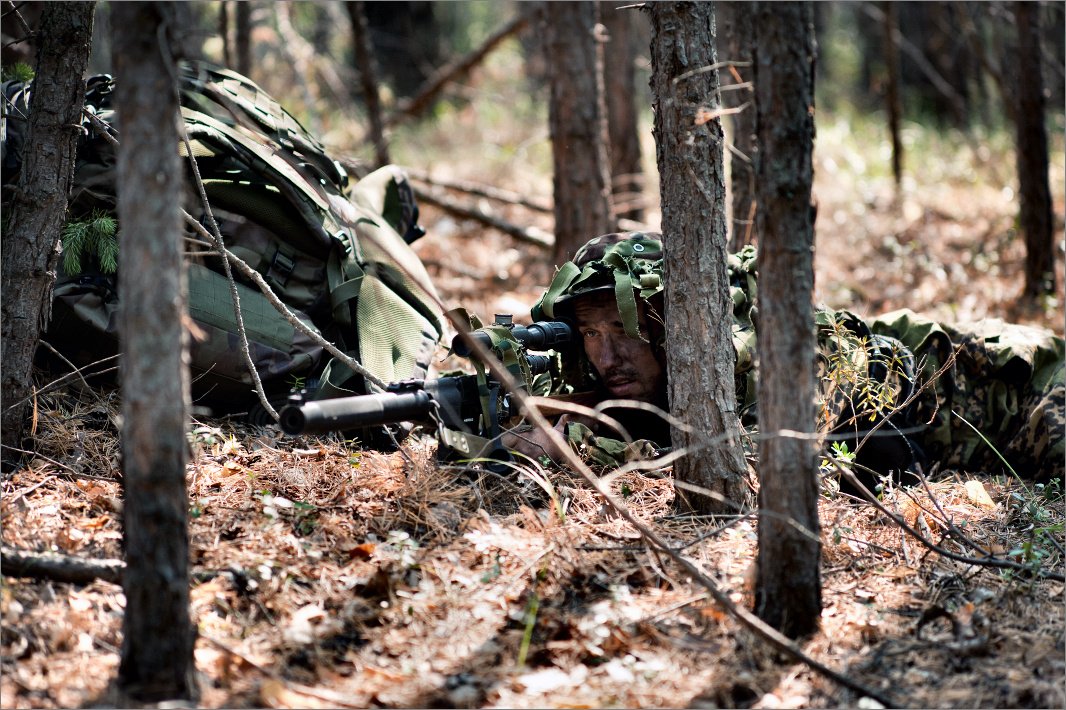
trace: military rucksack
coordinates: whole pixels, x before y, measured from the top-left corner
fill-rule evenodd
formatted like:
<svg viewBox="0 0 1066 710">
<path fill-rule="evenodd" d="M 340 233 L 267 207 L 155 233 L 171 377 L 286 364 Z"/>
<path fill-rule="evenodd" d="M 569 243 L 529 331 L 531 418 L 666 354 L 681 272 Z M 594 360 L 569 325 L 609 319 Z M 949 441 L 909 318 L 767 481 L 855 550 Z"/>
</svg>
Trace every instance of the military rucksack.
<svg viewBox="0 0 1066 710">
<path fill-rule="evenodd" d="M 385 383 L 424 375 L 442 332 L 438 300 L 428 274 L 410 244 L 422 234 L 414 195 L 401 169 L 387 165 L 350 185 L 348 174 L 290 114 L 247 77 L 201 62 L 182 63 L 179 84 L 182 117 L 210 207 L 228 249 L 255 269 L 298 318 Z M 107 268 L 108 236 L 99 237 L 94 251 L 73 242 L 72 235 L 90 233 L 101 217 L 115 217 L 115 149 L 96 122 L 86 118 L 78 149 L 64 244 L 68 254 L 55 289 L 52 318 L 44 338 L 74 363 L 82 366 L 117 352 L 117 293 L 115 273 Z M 247 409 L 257 401 L 239 342 L 230 286 L 218 253 L 187 225 L 188 311 L 196 326 L 190 349 L 194 401 L 224 410 Z M 288 322 L 252 282 L 234 269 L 251 355 L 266 392 L 277 403 L 294 387 L 303 387 L 315 398 L 362 393 L 375 388 Z M 22 128 L 32 84 L 5 83 L 4 184 L 14 181 L 25 137 Z M 121 140 L 121 126 L 111 105 L 115 79 L 105 74 L 88 80 L 85 109 L 112 126 L 111 132 Z M 210 230 L 210 222 L 185 159 L 186 193 L 182 198 L 184 209 Z M 184 142 L 176 148 L 187 158 Z"/>
</svg>

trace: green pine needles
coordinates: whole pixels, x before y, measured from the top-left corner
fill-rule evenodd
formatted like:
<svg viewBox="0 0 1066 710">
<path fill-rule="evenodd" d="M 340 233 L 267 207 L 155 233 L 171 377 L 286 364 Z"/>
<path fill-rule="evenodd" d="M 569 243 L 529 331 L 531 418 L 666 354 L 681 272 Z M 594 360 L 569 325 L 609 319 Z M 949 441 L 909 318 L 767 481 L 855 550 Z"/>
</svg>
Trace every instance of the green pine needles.
<svg viewBox="0 0 1066 710">
<path fill-rule="evenodd" d="M 22 82 L 30 82 L 34 77 L 34 68 L 25 62 L 17 62 L 13 64 L 4 66 L 0 72 L 0 80 L 5 81 L 14 80 Z"/>
<path fill-rule="evenodd" d="M 73 220 L 64 227 L 61 237 L 63 249 L 63 268 L 67 275 L 75 275 L 83 272 L 83 258 L 90 257 L 95 259 L 102 273 L 111 274 L 117 272 L 119 246 L 117 238 L 117 220 L 103 212 L 94 212 L 91 218 L 84 220 Z"/>
</svg>

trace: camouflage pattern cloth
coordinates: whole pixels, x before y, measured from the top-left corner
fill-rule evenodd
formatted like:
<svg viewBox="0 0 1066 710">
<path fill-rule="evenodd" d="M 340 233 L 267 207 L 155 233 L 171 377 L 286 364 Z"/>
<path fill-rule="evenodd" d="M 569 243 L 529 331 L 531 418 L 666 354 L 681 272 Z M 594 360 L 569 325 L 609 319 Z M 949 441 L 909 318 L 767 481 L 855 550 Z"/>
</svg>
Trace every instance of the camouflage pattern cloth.
<svg viewBox="0 0 1066 710">
<path fill-rule="evenodd" d="M 850 311 L 815 308 L 820 389 L 818 410 L 820 432 L 851 433 L 855 441 L 884 419 L 882 446 L 867 442 L 873 453 L 867 465 L 887 469 L 935 462 L 939 467 L 992 472 L 1004 469 L 1000 454 L 1019 475 L 1041 481 L 1063 476 L 1066 453 L 1064 446 L 1064 340 L 1043 329 L 1007 324 L 995 318 L 973 324 L 943 325 L 904 309 L 866 322 Z M 646 242 L 662 238 L 656 233 L 609 234 L 592 241 L 556 273 L 556 277 L 532 312 L 534 318 L 565 316 L 566 298 L 596 288 L 612 287 L 619 294 L 628 283 L 630 292 L 648 302 L 662 290 L 661 280 L 652 288 L 641 288 L 662 273 L 661 250 Z M 751 245 L 728 257 L 737 396 L 742 422 L 749 428 L 757 427 L 757 252 Z M 603 465 L 657 455 L 669 447 L 668 435 L 640 438 L 629 444 L 579 424 L 571 424 L 567 433 L 572 446 L 591 462 Z M 586 366 L 577 378 L 556 383 L 554 393 L 566 393 L 590 387 L 590 375 Z M 634 262 L 632 250 L 624 245 L 631 239 L 653 258 Z M 646 433 L 639 425 L 629 430 L 634 436 Z M 885 448 L 885 440 L 895 441 L 898 446 Z"/>
<path fill-rule="evenodd" d="M 422 235 L 414 193 L 398 166 L 383 166 L 351 185 L 348 173 L 294 117 L 249 78 L 202 61 L 180 62 L 178 84 L 183 122 L 189 140 L 176 146 L 183 158 L 194 157 L 211 216 L 188 169 L 184 194 L 174 196 L 202 226 L 217 222 L 227 249 L 256 271 L 299 321 L 362 365 L 369 378 L 356 373 L 281 315 L 248 277 L 236 269 L 234 275 L 252 361 L 268 397 L 282 401 L 293 387 L 306 388 L 313 399 L 361 393 L 382 383 L 425 376 L 443 331 L 433 282 L 410 243 Z M 190 361 L 194 399 L 224 411 L 239 410 L 256 401 L 251 374 L 240 346 L 237 320 L 223 262 L 209 244 L 189 251 L 188 307 L 192 323 Z M 117 302 L 115 269 L 89 253 L 56 283 L 48 340 L 70 361 L 82 366 L 117 353 Z M 115 79 L 108 74 L 89 78 L 86 85 L 86 117 L 79 142 L 69 208 L 70 225 L 116 213 L 116 154 L 113 137 Z M 5 81 L 4 134 L 0 143 L 5 205 L 26 138 L 21 124 L 8 126 L 8 108 L 24 110 L 33 85 Z M 185 237 L 202 244 L 200 234 L 186 225 Z"/>
<path fill-rule="evenodd" d="M 578 296 L 596 292 L 611 293 L 619 307 L 619 316 L 627 335 L 647 341 L 655 351 L 665 357 L 665 332 L 662 327 L 662 251 L 661 234 L 654 232 L 629 232 L 607 234 L 590 240 L 575 253 L 574 259 L 558 268 L 548 289 L 531 311 L 533 321 L 571 318 L 572 301 Z M 594 423 L 573 421 L 568 424 L 566 435 L 572 447 L 591 464 L 605 466 L 641 458 L 653 458 L 669 448 L 669 429 L 659 417 L 642 412 L 613 410 L 604 413 L 619 422 L 630 436 L 630 441 L 605 435 L 619 433 Z M 539 394 L 563 395 L 592 392 L 601 400 L 610 398 L 599 382 L 582 349 L 578 348 L 566 358 L 559 358 L 558 375 L 551 383 L 553 389 Z M 648 332 L 641 332 L 638 313 L 638 300 L 647 313 Z"/>
<path fill-rule="evenodd" d="M 1010 466 L 1018 475 L 1040 481 L 1063 477 L 1066 466 L 1066 385 L 1064 381 L 1064 340 L 1045 329 L 1007 323 L 995 317 L 972 323 L 940 324 L 906 309 L 884 315 L 870 322 L 873 332 L 897 337 L 914 353 L 920 368 L 919 382 L 929 385 L 917 395 L 916 417 L 925 427 L 920 438 L 928 454 L 946 468 L 998 472 Z"/>
</svg>

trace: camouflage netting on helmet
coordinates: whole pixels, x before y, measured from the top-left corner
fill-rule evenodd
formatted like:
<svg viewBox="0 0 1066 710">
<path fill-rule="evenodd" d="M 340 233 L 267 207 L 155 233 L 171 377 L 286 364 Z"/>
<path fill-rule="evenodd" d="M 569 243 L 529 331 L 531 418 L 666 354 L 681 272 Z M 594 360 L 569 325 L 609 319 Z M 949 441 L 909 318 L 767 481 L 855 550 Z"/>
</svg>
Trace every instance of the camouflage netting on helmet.
<svg viewBox="0 0 1066 710">
<path fill-rule="evenodd" d="M 640 332 L 636 297 L 647 303 L 663 290 L 662 243 L 659 233 L 628 232 L 604 235 L 587 242 L 575 255 L 575 259 L 559 267 L 548 289 L 532 310 L 534 320 L 554 319 L 567 313 L 569 304 L 578 296 L 595 292 L 612 292 L 618 307 L 621 320 L 629 337 L 645 339 Z"/>
</svg>

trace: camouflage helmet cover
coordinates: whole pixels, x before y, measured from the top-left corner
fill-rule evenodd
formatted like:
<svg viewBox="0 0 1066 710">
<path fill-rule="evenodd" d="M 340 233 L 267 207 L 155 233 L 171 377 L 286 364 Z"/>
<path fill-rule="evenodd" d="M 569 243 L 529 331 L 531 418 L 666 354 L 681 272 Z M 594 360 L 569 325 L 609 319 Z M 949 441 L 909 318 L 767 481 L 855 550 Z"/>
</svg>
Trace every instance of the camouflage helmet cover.
<svg viewBox="0 0 1066 710">
<path fill-rule="evenodd" d="M 628 232 L 602 235 L 589 241 L 576 252 L 573 260 L 559 267 L 549 287 L 532 310 L 534 320 L 553 319 L 568 316 L 573 299 L 594 292 L 613 292 L 626 333 L 631 337 L 644 339 L 640 332 L 636 296 L 646 302 L 663 290 L 662 236 L 658 232 Z"/>
</svg>

